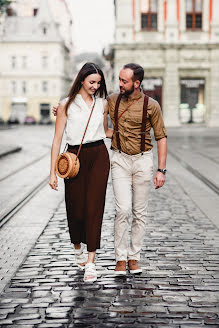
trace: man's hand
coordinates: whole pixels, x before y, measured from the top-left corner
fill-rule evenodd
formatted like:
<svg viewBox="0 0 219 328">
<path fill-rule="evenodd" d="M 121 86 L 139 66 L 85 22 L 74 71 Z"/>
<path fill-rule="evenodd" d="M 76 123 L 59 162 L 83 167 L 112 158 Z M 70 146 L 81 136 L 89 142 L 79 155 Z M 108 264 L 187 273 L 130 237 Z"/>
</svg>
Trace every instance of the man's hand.
<svg viewBox="0 0 219 328">
<path fill-rule="evenodd" d="M 164 184 L 165 182 L 165 175 L 161 172 L 157 171 L 155 176 L 154 179 L 154 183 L 155 189 L 161 188 Z"/>
<path fill-rule="evenodd" d="M 57 111 L 60 104 L 59 102 L 57 106 L 53 106 L 52 111 L 53 115 L 56 116 L 57 116 Z"/>
</svg>

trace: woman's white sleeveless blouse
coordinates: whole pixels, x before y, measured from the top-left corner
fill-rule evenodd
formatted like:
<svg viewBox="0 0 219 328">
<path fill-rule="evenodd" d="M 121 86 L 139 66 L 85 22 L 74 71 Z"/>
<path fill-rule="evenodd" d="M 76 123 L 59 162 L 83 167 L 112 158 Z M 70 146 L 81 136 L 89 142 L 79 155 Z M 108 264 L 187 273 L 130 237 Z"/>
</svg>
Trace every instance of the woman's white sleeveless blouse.
<svg viewBox="0 0 219 328">
<path fill-rule="evenodd" d="M 95 99 L 93 96 L 93 102 L 90 108 L 79 93 L 77 94 L 74 100 L 71 104 L 68 109 L 68 115 L 67 122 L 65 130 L 66 134 L 66 142 L 70 145 L 80 145 L 89 117 Z M 83 143 L 83 144 L 100 140 L 106 138 L 106 134 L 105 134 L 103 122 L 104 122 L 104 115 L 103 98 L 96 98 L 96 102 L 93 111 L 87 130 Z M 67 98 L 61 101 L 62 104 L 67 102 Z"/>
</svg>

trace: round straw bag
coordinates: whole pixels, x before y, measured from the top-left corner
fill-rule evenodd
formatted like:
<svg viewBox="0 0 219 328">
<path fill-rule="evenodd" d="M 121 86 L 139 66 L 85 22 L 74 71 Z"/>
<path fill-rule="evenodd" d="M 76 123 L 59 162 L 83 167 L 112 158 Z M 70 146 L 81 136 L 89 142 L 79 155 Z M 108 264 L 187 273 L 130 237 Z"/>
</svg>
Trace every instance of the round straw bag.
<svg viewBox="0 0 219 328">
<path fill-rule="evenodd" d="M 80 163 L 78 158 L 83 142 L 85 136 L 90 120 L 92 114 L 95 106 L 96 99 L 94 99 L 94 101 L 89 118 L 82 139 L 82 140 L 76 156 L 74 153 L 69 152 L 65 152 L 65 151 L 57 157 L 56 162 L 56 171 L 59 177 L 64 178 L 72 178 L 76 176 L 78 174 L 80 166 Z M 66 146 L 68 145 L 67 143 Z"/>
<path fill-rule="evenodd" d="M 56 171 L 59 177 L 62 178 L 71 178 L 75 177 L 78 173 L 79 172 L 80 164 L 79 160 L 75 154 L 74 153 L 66 152 L 59 155 L 56 161 Z"/>
</svg>

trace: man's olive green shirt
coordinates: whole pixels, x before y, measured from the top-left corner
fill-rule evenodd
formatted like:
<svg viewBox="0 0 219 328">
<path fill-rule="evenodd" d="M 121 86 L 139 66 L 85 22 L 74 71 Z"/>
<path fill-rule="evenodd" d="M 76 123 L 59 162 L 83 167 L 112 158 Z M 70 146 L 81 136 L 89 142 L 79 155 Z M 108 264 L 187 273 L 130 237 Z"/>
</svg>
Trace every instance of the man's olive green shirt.
<svg viewBox="0 0 219 328">
<path fill-rule="evenodd" d="M 122 97 L 121 99 L 118 112 L 118 117 L 127 107 L 131 103 L 136 99 L 136 100 L 121 117 L 119 120 L 118 125 L 119 134 L 121 147 L 121 151 L 132 156 L 141 152 L 141 137 L 142 115 L 144 99 L 144 93 L 140 92 L 138 96 Z M 163 120 L 160 106 L 157 101 L 149 97 L 148 103 L 147 118 L 146 123 L 145 146 L 145 151 L 152 149 L 151 136 L 150 131 L 153 127 L 154 135 L 156 141 L 165 137 L 167 137 L 166 131 Z M 114 131 L 112 141 L 112 147 L 117 150 L 118 150 L 116 139 L 115 126 L 115 121 L 114 117 L 115 113 L 115 107 L 116 101 L 119 95 L 118 93 L 114 93 L 107 98 L 108 102 L 109 114 L 112 121 L 114 127 Z"/>
</svg>

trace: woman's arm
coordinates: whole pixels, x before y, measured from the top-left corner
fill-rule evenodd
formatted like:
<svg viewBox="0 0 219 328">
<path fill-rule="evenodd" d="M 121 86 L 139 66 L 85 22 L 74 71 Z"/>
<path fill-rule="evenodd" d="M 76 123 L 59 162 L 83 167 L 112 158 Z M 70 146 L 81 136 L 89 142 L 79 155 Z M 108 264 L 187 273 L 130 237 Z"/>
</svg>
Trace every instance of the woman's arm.
<svg viewBox="0 0 219 328">
<path fill-rule="evenodd" d="M 64 131 L 67 120 L 67 117 L 65 111 L 65 106 L 64 104 L 60 104 L 57 111 L 57 115 L 55 127 L 55 132 L 52 146 L 51 155 L 50 180 L 49 183 L 52 189 L 57 190 L 57 179 L 55 170 L 55 166 L 56 160 L 59 154 L 61 144 Z"/>
<path fill-rule="evenodd" d="M 106 135 L 107 138 L 112 138 L 113 133 L 113 129 L 108 128 L 108 103 L 106 99 L 103 100 L 104 112 L 104 128 Z"/>
</svg>

